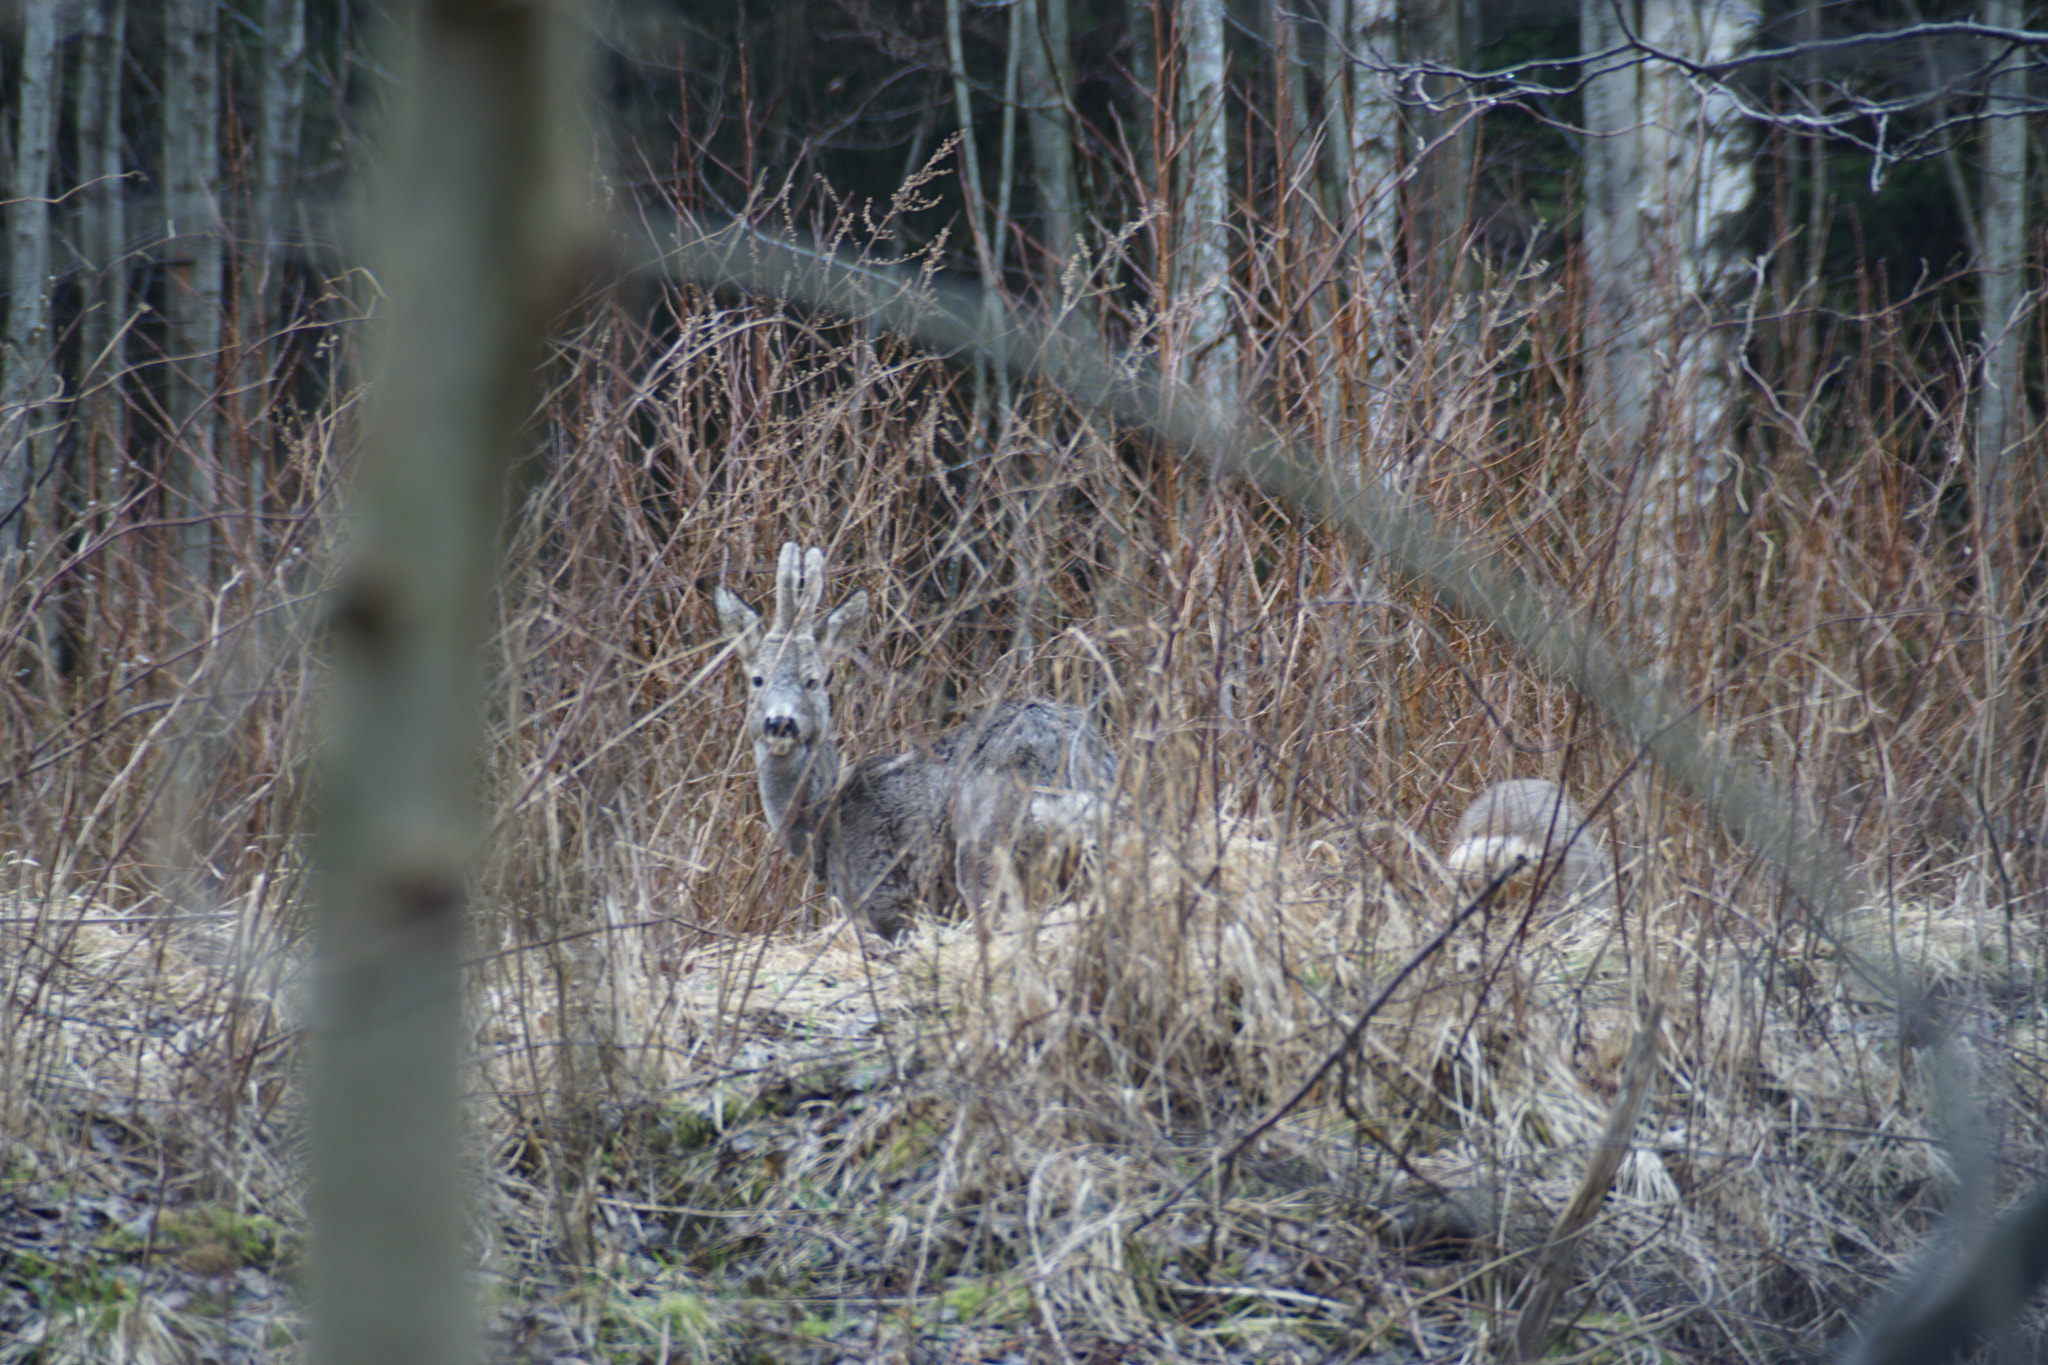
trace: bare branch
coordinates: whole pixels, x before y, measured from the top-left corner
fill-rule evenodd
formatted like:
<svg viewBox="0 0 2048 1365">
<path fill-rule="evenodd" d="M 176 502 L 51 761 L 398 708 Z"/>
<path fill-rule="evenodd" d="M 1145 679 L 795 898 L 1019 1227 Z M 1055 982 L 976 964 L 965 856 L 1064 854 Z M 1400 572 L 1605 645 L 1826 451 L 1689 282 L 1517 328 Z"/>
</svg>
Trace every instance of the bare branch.
<svg viewBox="0 0 2048 1365">
<path fill-rule="evenodd" d="M 1893 29 L 1794 43 L 1707 62 L 1644 40 L 1623 15 L 1621 42 L 1565 60 L 1539 59 L 1481 72 L 1429 61 L 1398 62 L 1361 50 L 1347 50 L 1347 58 L 1361 69 L 1390 78 L 1401 103 L 1430 109 L 1521 107 L 1545 122 L 1569 127 L 1542 106 L 1581 92 L 1589 82 L 1622 69 L 1652 62 L 1669 64 L 1697 84 L 1733 101 L 1744 120 L 1844 142 L 1871 154 L 1873 189 L 1891 166 L 1939 154 L 1957 127 L 1972 127 L 1992 119 L 2023 118 L 2048 110 L 2048 101 L 2035 99 L 1948 113 L 1958 94 L 1983 91 L 1993 73 L 2015 52 L 2048 48 L 2048 31 L 2012 28 L 1965 21 L 1924 22 Z M 1793 86 L 1794 108 L 1782 109 L 1763 104 L 1739 78 L 1746 72 L 1896 44 L 1971 39 L 1986 45 L 1984 55 L 1960 77 L 1897 96 L 1879 98 L 1840 81 L 1828 83 L 1832 102 L 1824 106 Z M 1454 82 L 1461 92 L 1449 97 L 1424 94 L 1430 81 Z"/>
</svg>

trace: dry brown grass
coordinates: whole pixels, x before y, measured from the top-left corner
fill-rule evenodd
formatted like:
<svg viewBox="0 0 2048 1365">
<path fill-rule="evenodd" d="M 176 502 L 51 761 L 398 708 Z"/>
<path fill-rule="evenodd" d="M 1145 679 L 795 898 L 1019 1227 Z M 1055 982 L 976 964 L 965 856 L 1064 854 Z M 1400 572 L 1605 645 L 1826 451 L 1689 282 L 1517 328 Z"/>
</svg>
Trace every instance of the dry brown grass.
<svg viewBox="0 0 2048 1365">
<path fill-rule="evenodd" d="M 1634 1148 L 1580 1258 L 1571 1346 L 1617 1358 L 1777 1359 L 1827 1344 L 1954 1207 L 1993 1209 L 2042 1161 L 2041 917 L 2035 753 L 1987 771 L 1973 746 L 1988 695 L 1968 558 L 1915 446 L 1957 419 L 1932 399 L 1900 418 L 1914 357 L 1873 355 L 1840 395 L 1830 430 L 1793 431 L 1760 407 L 1738 473 L 1683 530 L 1688 573 L 1659 666 L 1717 731 L 1836 816 L 1886 900 L 1834 929 L 1926 972 L 1948 1033 L 1902 1036 L 1888 1001 L 1690 802 L 1666 794 L 1576 699 L 1305 516 L 1030 389 L 997 421 L 964 373 L 860 328 L 682 290 L 592 303 L 562 331 L 503 593 L 473 933 L 478 1250 L 504 1355 L 793 1359 L 950 1352 L 956 1357 L 1471 1358 L 1507 1333 L 1527 1259 L 1583 1171 L 1647 1001 L 1664 1001 L 1660 1074 Z M 10 606 L 5 752 L 4 1104 L 9 1143 L 0 1230 L 40 1259 L 0 1296 L 8 1359 L 65 1359 L 66 1341 L 166 1360 L 263 1323 L 245 1355 L 287 1349 L 281 1290 L 296 1238 L 296 978 L 319 663 L 310 646 L 347 418 L 326 413 L 296 438 L 294 478 L 267 485 L 264 520 L 222 521 L 224 587 L 181 586 L 141 502 L 40 568 L 38 603 Z M 893 961 L 872 960 L 762 827 L 739 723 L 744 699 L 701 586 L 722 576 L 756 599 L 782 540 L 815 541 L 878 608 L 837 708 L 856 753 L 930 736 L 986 699 L 1029 688 L 1099 705 L 1126 758 L 1121 811 L 1074 896 L 973 924 L 926 923 Z M 1359 347 L 1370 291 L 1276 339 L 1270 409 L 1486 543 L 1529 579 L 1603 617 L 1623 610 L 1610 556 L 1622 474 L 1593 467 L 1579 444 L 1571 286 L 1511 280 L 1377 370 Z M 1628 864 L 1622 907 L 1548 917 L 1511 893 L 1430 948 L 1461 903 L 1434 856 L 1473 793 L 1507 775 L 1564 779 Z M 201 1235 L 212 1212 L 277 1221 L 276 1244 Z M 69 671 L 46 667 L 51 623 L 76 637 Z"/>
</svg>

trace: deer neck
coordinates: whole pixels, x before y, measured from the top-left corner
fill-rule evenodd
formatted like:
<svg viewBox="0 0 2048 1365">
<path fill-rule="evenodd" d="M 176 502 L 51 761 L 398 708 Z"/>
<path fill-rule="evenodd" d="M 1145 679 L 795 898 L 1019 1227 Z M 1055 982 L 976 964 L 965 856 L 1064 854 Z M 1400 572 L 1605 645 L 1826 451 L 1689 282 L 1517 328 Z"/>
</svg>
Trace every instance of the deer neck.
<svg viewBox="0 0 2048 1365">
<path fill-rule="evenodd" d="M 793 856 L 805 857 L 823 808 L 837 784 L 841 759 L 830 737 L 823 734 L 809 745 L 800 744 L 785 755 L 773 755 L 764 742 L 757 742 L 756 749 L 759 788 L 765 814 Z"/>
</svg>

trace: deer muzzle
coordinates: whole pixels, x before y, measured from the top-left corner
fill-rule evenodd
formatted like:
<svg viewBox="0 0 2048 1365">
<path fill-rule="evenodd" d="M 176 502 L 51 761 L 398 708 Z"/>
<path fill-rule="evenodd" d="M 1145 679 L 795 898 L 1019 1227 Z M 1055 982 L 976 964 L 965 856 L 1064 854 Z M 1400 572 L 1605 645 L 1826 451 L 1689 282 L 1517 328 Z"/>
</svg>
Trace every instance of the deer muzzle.
<svg viewBox="0 0 2048 1365">
<path fill-rule="evenodd" d="M 801 737 L 799 722 L 792 716 L 765 716 L 761 723 L 762 740 L 769 753 L 777 757 L 786 757 L 795 749 Z"/>
</svg>

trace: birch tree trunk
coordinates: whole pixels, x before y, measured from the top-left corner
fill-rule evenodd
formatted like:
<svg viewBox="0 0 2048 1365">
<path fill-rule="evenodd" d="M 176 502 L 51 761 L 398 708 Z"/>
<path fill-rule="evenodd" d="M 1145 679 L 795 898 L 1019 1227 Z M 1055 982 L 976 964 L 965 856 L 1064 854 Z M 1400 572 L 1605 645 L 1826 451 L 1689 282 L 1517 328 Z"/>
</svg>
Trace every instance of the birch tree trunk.
<svg viewBox="0 0 2048 1365">
<path fill-rule="evenodd" d="M 1196 300 L 1183 358 L 1183 377 L 1209 401 L 1220 419 L 1233 420 L 1238 399 L 1238 356 L 1232 328 L 1232 289 L 1233 241 L 1230 226 L 1227 143 L 1224 121 L 1226 62 L 1223 0 L 1187 0 L 1180 14 L 1185 30 L 1184 88 L 1187 102 L 1184 149 L 1186 196 L 1178 221 L 1177 265 L 1174 288 L 1179 298 Z"/>
<path fill-rule="evenodd" d="M 1652 293 L 1636 300 L 1649 331 L 1648 369 L 1654 386 L 1641 433 L 1641 461 L 1633 480 L 1639 502 L 1632 534 L 1623 539 L 1631 610 L 1646 640 L 1667 644 L 1677 635 L 1686 542 L 1707 494 L 1726 466 L 1731 357 L 1729 332 L 1716 325 L 1729 315 L 1729 296 L 1738 263 L 1728 244 L 1727 224 L 1746 212 L 1753 196 L 1754 170 L 1738 105 L 1716 85 L 1698 85 L 1670 63 L 1652 62 L 1641 67 L 1638 143 L 1643 173 L 1640 244 Z M 1640 0 L 1641 34 L 1650 46 L 1708 64 L 1724 61 L 1753 43 L 1760 15 L 1749 0 Z"/>
<path fill-rule="evenodd" d="M 218 478 L 213 403 L 218 375 L 223 280 L 219 204 L 217 14 L 215 0 L 166 0 L 163 111 L 162 184 L 170 240 L 166 243 L 165 322 L 169 367 L 165 405 L 172 428 L 165 466 L 171 517 L 179 519 L 178 557 L 193 587 L 204 588 L 212 579 L 213 516 L 218 506 Z"/>
<path fill-rule="evenodd" d="M 25 6 L 21 63 L 18 76 L 10 203 L 7 207 L 9 300 L 4 384 L 0 384 L 0 561 L 8 565 L 0 581 L 13 581 L 21 560 L 49 530 L 35 516 L 36 489 L 51 477 L 45 465 L 49 443 L 42 431 L 42 405 L 53 381 L 49 307 L 49 179 L 55 137 L 58 94 L 56 24 L 58 0 L 30 0 Z"/>
</svg>

